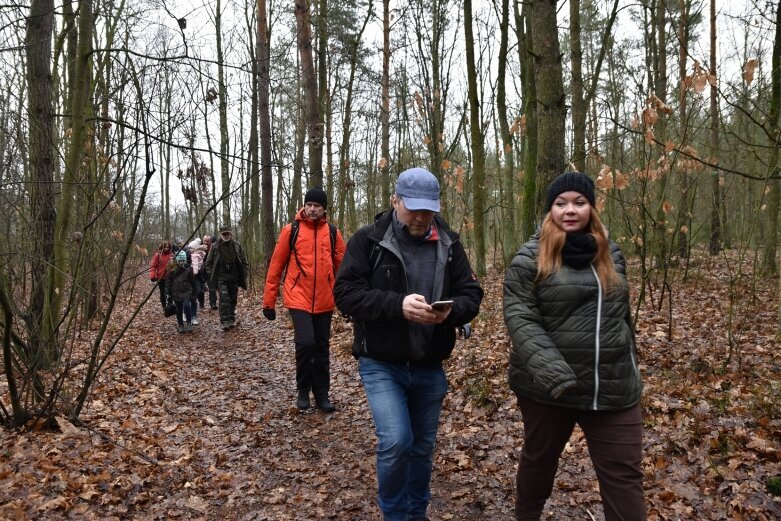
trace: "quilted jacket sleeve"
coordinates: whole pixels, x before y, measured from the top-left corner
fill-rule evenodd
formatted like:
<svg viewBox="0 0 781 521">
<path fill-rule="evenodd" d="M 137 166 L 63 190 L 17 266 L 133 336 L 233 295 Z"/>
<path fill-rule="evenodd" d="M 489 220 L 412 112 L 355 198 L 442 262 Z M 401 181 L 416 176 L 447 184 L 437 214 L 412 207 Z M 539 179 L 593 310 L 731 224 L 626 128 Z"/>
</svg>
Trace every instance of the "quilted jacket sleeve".
<svg viewBox="0 0 781 521">
<path fill-rule="evenodd" d="M 555 399 L 563 392 L 576 385 L 576 375 L 547 333 L 534 288 L 537 269 L 536 264 L 536 240 L 531 246 L 525 245 L 514 258 L 506 274 L 504 284 L 504 317 L 512 342 L 512 349 L 510 359 L 510 385 L 517 394 L 532 398 Z"/>
</svg>

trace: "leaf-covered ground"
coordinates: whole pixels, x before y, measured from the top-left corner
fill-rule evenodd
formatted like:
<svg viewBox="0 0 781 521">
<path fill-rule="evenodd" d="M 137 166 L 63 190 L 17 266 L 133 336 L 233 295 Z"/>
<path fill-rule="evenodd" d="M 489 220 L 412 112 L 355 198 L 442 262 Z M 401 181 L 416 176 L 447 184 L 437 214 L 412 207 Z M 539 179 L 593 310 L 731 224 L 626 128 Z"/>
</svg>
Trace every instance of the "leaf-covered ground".
<svg viewBox="0 0 781 521">
<path fill-rule="evenodd" d="M 339 409 L 333 414 L 296 411 L 291 325 L 283 312 L 275 323 L 262 318 L 257 295 L 240 295 L 238 328 L 222 333 L 215 311 L 203 311 L 194 335 L 177 335 L 173 318 L 162 318 L 155 297 L 149 300 L 109 364 L 82 418 L 90 429 L 78 429 L 61 419 L 60 432 L 4 431 L 0 440 L 0 519 L 124 519 L 357 520 L 380 519 L 375 500 L 373 425 L 350 351 L 350 326 L 335 318 L 332 345 L 332 398 Z M 667 296 L 660 312 L 654 311 L 659 289 L 651 288 L 638 323 L 640 351 L 645 382 L 645 482 L 650 520 L 781 520 L 781 498 L 767 492 L 781 493 L 781 355 L 775 342 L 777 281 L 741 279 L 735 287 L 736 304 L 729 306 L 729 271 L 707 259 L 691 266 L 686 283 L 673 280 L 672 311 Z M 487 294 L 472 338 L 460 342 L 447 366 L 451 388 L 442 415 L 432 489 L 431 518 L 438 520 L 512 520 L 515 469 L 523 440 L 520 415 L 505 381 L 508 343 L 501 316 L 501 274 L 494 273 L 483 281 Z M 553 495 L 546 508 L 545 520 L 603 520 L 597 485 L 582 435 L 576 429 L 563 455 Z"/>
</svg>

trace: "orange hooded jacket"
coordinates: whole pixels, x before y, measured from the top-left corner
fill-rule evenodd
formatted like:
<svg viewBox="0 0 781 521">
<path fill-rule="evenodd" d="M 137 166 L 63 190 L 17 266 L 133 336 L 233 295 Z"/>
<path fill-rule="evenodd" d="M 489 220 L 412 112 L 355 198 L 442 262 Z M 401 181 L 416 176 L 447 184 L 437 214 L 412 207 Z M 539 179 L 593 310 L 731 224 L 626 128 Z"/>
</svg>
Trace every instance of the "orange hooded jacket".
<svg viewBox="0 0 781 521">
<path fill-rule="evenodd" d="M 300 310 L 314 314 L 333 311 L 335 304 L 333 292 L 337 270 L 343 259 L 346 247 L 341 232 L 337 230 L 335 245 L 332 259 L 330 232 L 326 216 L 315 223 L 308 219 L 302 208 L 296 216 L 299 226 L 299 232 L 294 246 L 295 253 L 290 250 L 291 224 L 285 225 L 281 231 L 267 272 L 263 300 L 263 308 L 275 308 L 280 282 L 285 271 L 283 291 L 283 303 L 285 308 Z"/>
</svg>

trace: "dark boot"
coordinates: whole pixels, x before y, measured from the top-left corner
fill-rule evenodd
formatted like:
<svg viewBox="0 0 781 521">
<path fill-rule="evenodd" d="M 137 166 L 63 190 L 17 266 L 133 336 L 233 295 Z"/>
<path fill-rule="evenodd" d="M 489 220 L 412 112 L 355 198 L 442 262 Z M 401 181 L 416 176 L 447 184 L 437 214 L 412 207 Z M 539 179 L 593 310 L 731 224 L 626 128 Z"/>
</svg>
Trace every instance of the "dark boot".
<svg viewBox="0 0 781 521">
<path fill-rule="evenodd" d="M 306 410 L 310 408 L 310 404 L 309 391 L 298 390 L 298 396 L 296 402 L 296 407 L 301 410 Z"/>
<path fill-rule="evenodd" d="M 315 398 L 316 403 L 316 407 L 326 413 L 330 413 L 335 411 L 335 407 L 329 399 L 327 395 L 320 395 Z"/>
</svg>

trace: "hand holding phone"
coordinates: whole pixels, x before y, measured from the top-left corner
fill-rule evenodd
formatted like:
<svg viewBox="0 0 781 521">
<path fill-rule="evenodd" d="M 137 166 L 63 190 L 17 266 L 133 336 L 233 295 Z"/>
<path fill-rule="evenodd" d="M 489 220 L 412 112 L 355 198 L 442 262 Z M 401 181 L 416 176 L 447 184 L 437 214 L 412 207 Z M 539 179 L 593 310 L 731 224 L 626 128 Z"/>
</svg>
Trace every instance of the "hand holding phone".
<svg viewBox="0 0 781 521">
<path fill-rule="evenodd" d="M 430 304 L 433 309 L 438 311 L 448 309 L 446 308 L 452 307 L 452 306 L 454 302 L 453 300 L 442 300 L 440 301 L 436 301 Z"/>
</svg>

